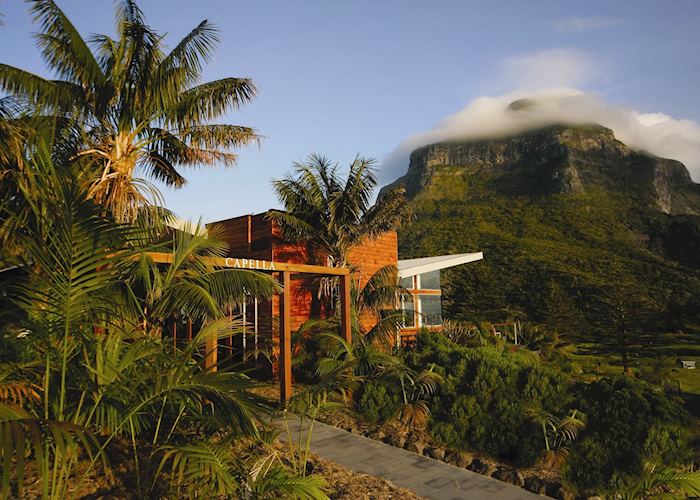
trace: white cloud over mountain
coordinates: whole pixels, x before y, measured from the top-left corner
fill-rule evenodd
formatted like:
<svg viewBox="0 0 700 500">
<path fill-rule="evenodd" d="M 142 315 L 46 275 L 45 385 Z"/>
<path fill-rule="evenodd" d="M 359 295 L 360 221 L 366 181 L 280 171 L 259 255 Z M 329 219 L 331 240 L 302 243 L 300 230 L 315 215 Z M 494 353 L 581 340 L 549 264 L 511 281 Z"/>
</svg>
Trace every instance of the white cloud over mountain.
<svg viewBox="0 0 700 500">
<path fill-rule="evenodd" d="M 381 177 L 383 181 L 392 181 L 406 172 L 410 153 L 414 148 L 441 141 L 479 139 L 503 137 L 556 123 L 571 124 L 599 124 L 612 129 L 618 139 L 633 149 L 645 151 L 658 156 L 679 160 L 685 164 L 696 182 L 700 181 L 700 124 L 690 120 L 677 119 L 662 113 L 645 113 L 607 102 L 596 94 L 571 88 L 521 90 L 498 96 L 486 96 L 476 98 L 460 111 L 441 120 L 433 129 L 407 137 L 382 163 Z M 510 103 L 526 98 L 516 110 L 509 108 Z"/>
</svg>

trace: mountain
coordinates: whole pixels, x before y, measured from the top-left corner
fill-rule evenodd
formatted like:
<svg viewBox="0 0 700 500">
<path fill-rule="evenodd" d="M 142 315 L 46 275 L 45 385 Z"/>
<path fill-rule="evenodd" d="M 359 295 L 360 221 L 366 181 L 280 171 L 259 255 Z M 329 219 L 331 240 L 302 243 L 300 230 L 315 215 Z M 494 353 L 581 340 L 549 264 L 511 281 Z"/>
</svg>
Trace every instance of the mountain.
<svg viewBox="0 0 700 500">
<path fill-rule="evenodd" d="M 632 150 L 616 139 L 612 131 L 600 126 L 570 126 L 556 125 L 506 138 L 431 144 L 412 151 L 407 173 L 382 191 L 403 186 L 416 217 L 399 231 L 399 250 L 402 258 L 483 250 L 485 260 L 445 272 L 444 310 L 449 318 L 498 321 L 519 316 L 546 323 L 561 315 L 576 319 L 579 331 L 619 320 L 621 316 L 653 317 L 657 329 L 696 329 L 700 322 L 700 185 L 693 182 L 683 163 Z"/>
</svg>

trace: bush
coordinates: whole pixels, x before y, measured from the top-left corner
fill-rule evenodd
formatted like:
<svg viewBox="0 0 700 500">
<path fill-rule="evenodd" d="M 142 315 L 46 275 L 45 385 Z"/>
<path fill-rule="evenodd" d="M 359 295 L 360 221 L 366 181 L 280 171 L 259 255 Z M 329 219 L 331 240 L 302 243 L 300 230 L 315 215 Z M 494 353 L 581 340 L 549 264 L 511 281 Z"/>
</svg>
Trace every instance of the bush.
<svg viewBox="0 0 700 500">
<path fill-rule="evenodd" d="M 472 448 L 524 465 L 531 465 L 542 451 L 543 445 L 540 427 L 528 416 L 530 408 L 539 408 L 551 413 L 559 413 L 566 403 L 566 379 L 561 375 L 539 365 L 533 360 L 507 352 L 500 352 L 493 348 L 467 348 L 456 345 L 443 336 L 435 333 L 418 335 L 415 347 L 405 354 L 407 364 L 413 368 L 428 366 L 434 362 L 436 371 L 444 377 L 439 395 L 432 400 L 432 412 L 431 431 L 434 437 L 448 446 Z"/>
<path fill-rule="evenodd" d="M 401 399 L 400 393 L 395 388 L 381 381 L 370 381 L 363 384 L 361 388 L 355 394 L 356 409 L 363 419 L 373 422 L 383 422 L 395 416 L 398 410 Z"/>
<path fill-rule="evenodd" d="M 679 403 L 645 383 L 629 378 L 605 378 L 593 383 L 579 385 L 576 390 L 579 407 L 585 408 L 589 420 L 580 441 L 574 445 L 564 468 L 564 477 L 571 488 L 580 493 L 617 492 L 641 476 L 645 462 L 667 466 L 679 465 L 690 458 L 687 442 L 687 429 L 691 422 L 690 417 Z"/>
</svg>

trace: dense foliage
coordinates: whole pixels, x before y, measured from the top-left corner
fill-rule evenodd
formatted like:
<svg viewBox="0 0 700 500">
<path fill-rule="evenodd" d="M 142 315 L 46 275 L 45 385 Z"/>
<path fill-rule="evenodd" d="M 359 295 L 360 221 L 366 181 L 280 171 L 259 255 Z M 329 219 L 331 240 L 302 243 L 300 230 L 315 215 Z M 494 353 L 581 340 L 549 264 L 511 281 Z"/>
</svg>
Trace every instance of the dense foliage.
<svg viewBox="0 0 700 500">
<path fill-rule="evenodd" d="M 444 336 L 424 333 L 419 335 L 415 346 L 405 355 L 407 364 L 413 367 L 434 364 L 436 371 L 444 377 L 439 393 L 432 401 L 431 431 L 436 438 L 450 446 L 476 448 L 492 455 L 524 464 L 533 464 L 542 451 L 542 439 L 539 425 L 530 415 L 532 411 L 541 409 L 550 413 L 562 412 L 568 403 L 566 380 L 562 375 L 515 355 L 489 348 L 468 348 L 459 346 L 447 340 Z"/>
<path fill-rule="evenodd" d="M 667 467 L 688 464 L 691 460 L 687 444 L 688 433 L 692 420 L 679 403 L 644 383 L 627 377 L 605 378 L 589 384 L 582 384 L 575 391 L 578 405 L 586 410 L 587 424 L 581 439 L 572 450 L 564 469 L 564 476 L 570 485 L 582 493 L 589 492 L 617 491 L 637 481 L 643 475 L 645 464 Z"/>
</svg>

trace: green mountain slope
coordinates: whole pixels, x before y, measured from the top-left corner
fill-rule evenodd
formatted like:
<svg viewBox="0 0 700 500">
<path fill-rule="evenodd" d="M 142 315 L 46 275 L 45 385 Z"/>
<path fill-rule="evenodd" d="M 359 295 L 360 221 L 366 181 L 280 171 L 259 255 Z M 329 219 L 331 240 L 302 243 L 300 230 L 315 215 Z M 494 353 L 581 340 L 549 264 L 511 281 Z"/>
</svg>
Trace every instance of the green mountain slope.
<svg viewBox="0 0 700 500">
<path fill-rule="evenodd" d="M 554 126 L 504 139 L 433 144 L 413 151 L 407 174 L 388 187 L 404 186 L 415 212 L 415 219 L 399 231 L 400 256 L 406 258 L 449 253 L 484 251 L 484 261 L 445 271 L 444 309 L 447 316 L 457 319 L 500 321 L 517 315 L 545 322 L 562 307 L 580 324 L 583 334 L 588 326 L 614 322 L 621 313 L 616 302 L 626 302 L 630 312 L 652 320 L 659 328 L 695 330 L 700 323 L 700 185 L 693 183 L 682 163 L 632 151 L 614 138 L 613 132 L 600 126 L 580 127 Z"/>
</svg>

